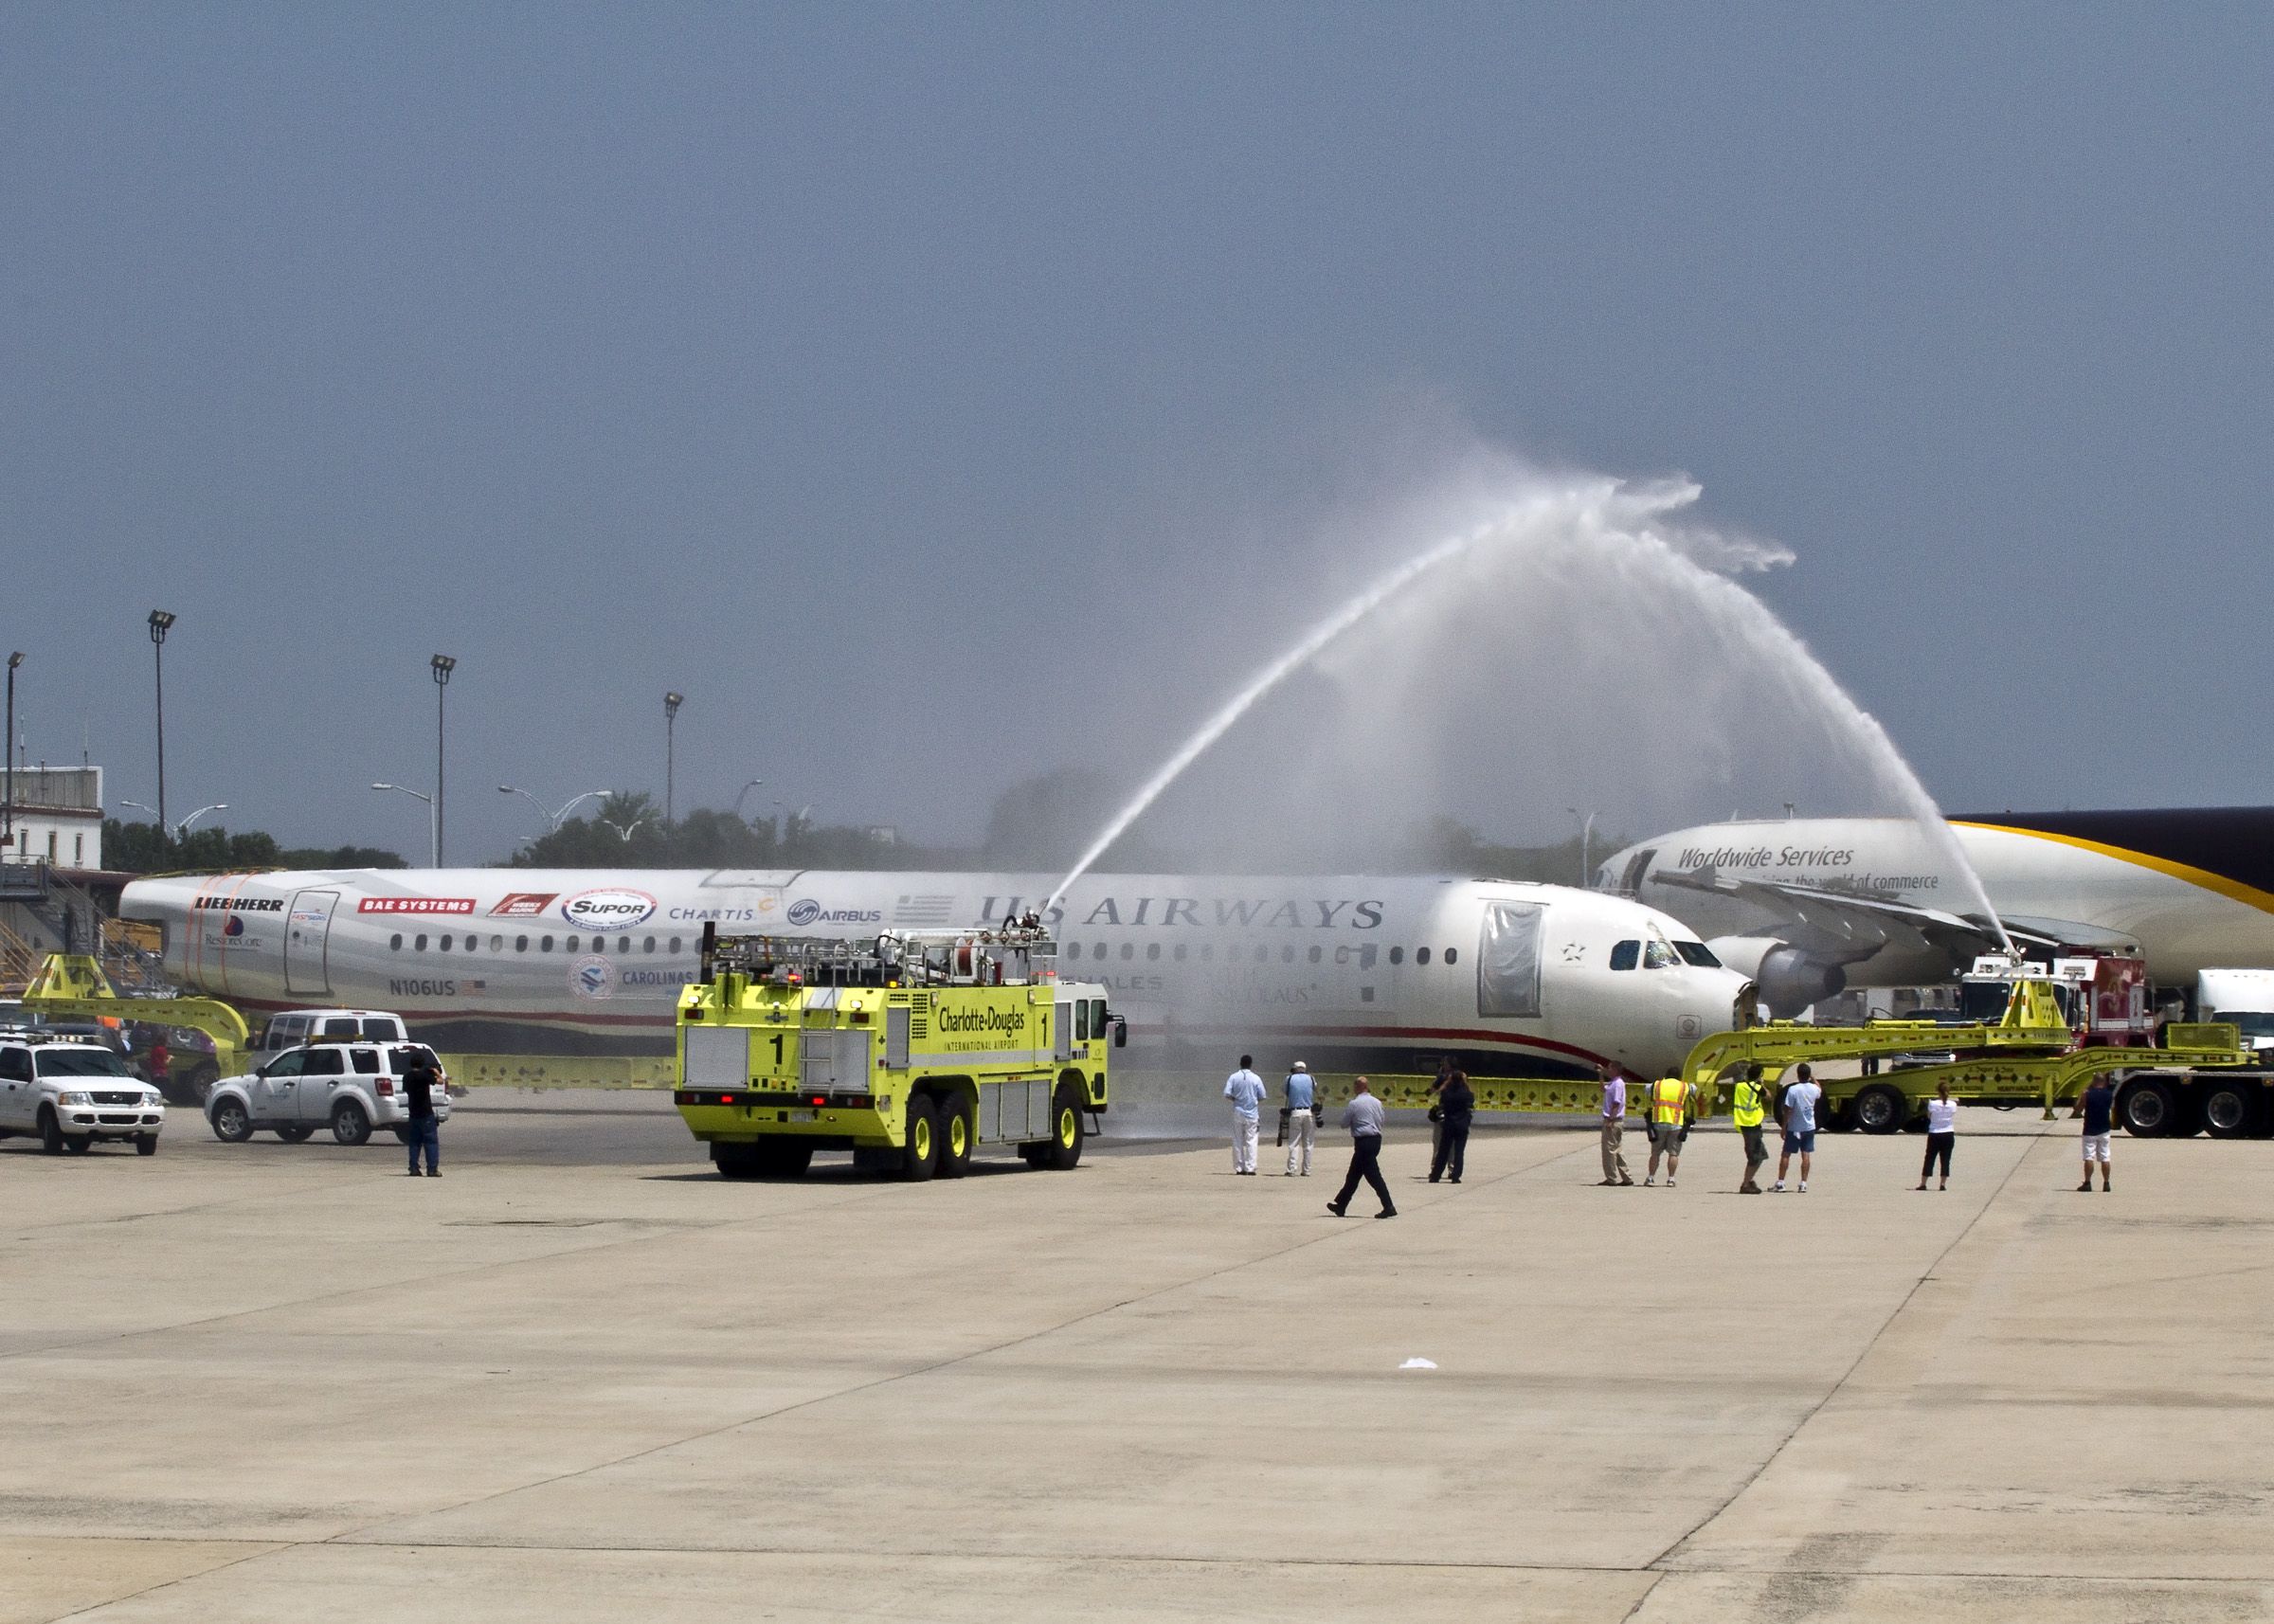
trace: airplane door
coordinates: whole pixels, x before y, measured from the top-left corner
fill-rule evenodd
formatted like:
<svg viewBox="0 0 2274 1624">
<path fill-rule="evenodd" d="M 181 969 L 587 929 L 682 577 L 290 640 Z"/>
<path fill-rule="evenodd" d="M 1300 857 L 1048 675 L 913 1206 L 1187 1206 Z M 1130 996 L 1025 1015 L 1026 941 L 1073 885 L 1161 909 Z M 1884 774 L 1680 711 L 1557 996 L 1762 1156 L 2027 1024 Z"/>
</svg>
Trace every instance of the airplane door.
<svg viewBox="0 0 2274 1624">
<path fill-rule="evenodd" d="M 337 891 L 311 890 L 297 893 L 288 911 L 284 964 L 287 994 L 295 995 L 328 995 L 328 932 L 338 899 Z"/>
</svg>

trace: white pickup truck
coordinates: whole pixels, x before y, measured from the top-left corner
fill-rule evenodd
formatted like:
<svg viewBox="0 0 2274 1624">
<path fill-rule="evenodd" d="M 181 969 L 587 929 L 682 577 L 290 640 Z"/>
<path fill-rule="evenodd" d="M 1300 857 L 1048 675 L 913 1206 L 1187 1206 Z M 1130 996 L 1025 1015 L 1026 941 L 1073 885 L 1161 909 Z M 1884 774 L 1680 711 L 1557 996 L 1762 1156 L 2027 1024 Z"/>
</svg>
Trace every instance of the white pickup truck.
<svg viewBox="0 0 2274 1624">
<path fill-rule="evenodd" d="M 37 1134 L 46 1153 L 85 1152 L 98 1141 L 132 1141 L 140 1155 L 154 1155 L 166 1114 L 161 1093 L 131 1072 L 123 1059 L 107 1048 L 79 1042 L 47 1042 L 26 1037 L 0 1037 L 0 1135 Z"/>
</svg>

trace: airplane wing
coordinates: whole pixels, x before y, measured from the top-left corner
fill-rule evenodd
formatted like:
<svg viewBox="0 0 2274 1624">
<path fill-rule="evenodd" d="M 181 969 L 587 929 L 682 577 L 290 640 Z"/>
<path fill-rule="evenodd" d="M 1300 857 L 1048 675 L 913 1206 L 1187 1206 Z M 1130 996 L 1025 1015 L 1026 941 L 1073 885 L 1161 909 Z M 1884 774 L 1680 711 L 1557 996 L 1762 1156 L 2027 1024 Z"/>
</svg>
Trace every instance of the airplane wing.
<svg viewBox="0 0 2274 1624">
<path fill-rule="evenodd" d="M 1887 895 L 1833 890 L 1795 883 L 1729 875 L 1706 867 L 1684 872 L 1662 872 L 1651 875 L 1656 882 L 1741 899 L 1774 913 L 1783 922 L 1778 933 L 1794 947 L 1830 964 L 1856 964 L 1891 946 L 1903 950 L 1929 949 L 1946 956 L 1953 964 L 1964 965 L 1978 953 L 1997 950 L 2001 946 L 1993 928 L 1958 914 L 1904 902 Z"/>
</svg>

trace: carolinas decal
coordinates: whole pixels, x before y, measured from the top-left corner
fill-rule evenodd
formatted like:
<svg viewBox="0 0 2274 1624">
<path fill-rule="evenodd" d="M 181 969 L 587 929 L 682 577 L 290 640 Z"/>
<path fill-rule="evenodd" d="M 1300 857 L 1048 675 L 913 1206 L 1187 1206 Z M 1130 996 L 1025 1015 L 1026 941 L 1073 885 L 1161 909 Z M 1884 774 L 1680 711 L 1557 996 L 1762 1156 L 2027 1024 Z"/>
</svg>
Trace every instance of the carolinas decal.
<svg viewBox="0 0 2274 1624">
<path fill-rule="evenodd" d="M 628 889 L 602 888 L 572 894 L 560 902 L 560 913 L 569 924 L 590 930 L 617 930 L 634 929 L 653 915 L 658 907 L 657 899 L 646 893 Z"/>
</svg>

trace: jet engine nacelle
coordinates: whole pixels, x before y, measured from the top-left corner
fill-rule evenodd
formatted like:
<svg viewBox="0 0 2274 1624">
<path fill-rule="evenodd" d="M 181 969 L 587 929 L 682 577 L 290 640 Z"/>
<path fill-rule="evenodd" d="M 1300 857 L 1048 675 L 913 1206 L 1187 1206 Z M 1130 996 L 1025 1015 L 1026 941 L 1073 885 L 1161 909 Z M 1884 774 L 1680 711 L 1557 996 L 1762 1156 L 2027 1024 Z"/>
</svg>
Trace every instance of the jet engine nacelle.
<svg viewBox="0 0 2274 1624">
<path fill-rule="evenodd" d="M 1759 1000 L 1775 1019 L 1793 1019 L 1813 1004 L 1838 994 L 1848 985 L 1844 965 L 1818 958 L 1776 938 L 1749 937 L 1721 937 L 1707 944 L 1724 965 L 1753 977 Z"/>
</svg>

